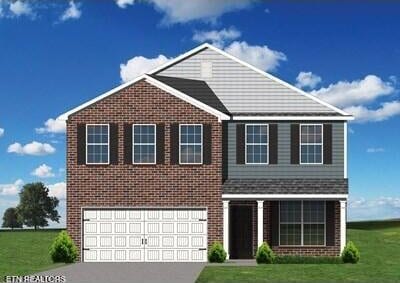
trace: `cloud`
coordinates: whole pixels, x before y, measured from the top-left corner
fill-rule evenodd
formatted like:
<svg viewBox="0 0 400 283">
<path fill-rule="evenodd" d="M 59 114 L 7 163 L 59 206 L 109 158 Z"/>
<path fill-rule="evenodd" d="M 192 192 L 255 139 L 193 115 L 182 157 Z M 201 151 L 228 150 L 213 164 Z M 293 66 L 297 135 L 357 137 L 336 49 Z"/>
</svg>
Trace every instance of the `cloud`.
<svg viewBox="0 0 400 283">
<path fill-rule="evenodd" d="M 377 198 L 368 200 L 364 198 L 350 199 L 348 207 L 349 207 L 349 217 L 351 221 L 358 220 L 368 220 L 400 218 L 400 197 L 379 197 Z"/>
<path fill-rule="evenodd" d="M 45 164 L 42 164 L 31 172 L 31 175 L 36 176 L 40 178 L 47 178 L 54 177 L 55 175 L 52 171 L 52 167 L 49 166 Z"/>
<path fill-rule="evenodd" d="M 5 130 L 2 128 L 0 128 L 0 136 L 1 138 L 4 134 Z"/>
<path fill-rule="evenodd" d="M 47 186 L 49 189 L 49 196 L 53 196 L 58 198 L 60 200 L 65 200 L 66 198 L 66 183 L 64 182 L 54 183 L 56 184 L 47 185 Z"/>
<path fill-rule="evenodd" d="M 142 56 L 138 56 L 134 57 L 126 62 L 126 64 L 120 64 L 120 75 L 123 82 L 127 82 L 132 80 L 137 77 L 167 62 L 173 58 L 168 58 L 163 55 L 159 55 L 158 57 L 152 58 L 147 58 Z"/>
<path fill-rule="evenodd" d="M 197 0 L 184 1 L 180 0 L 147 0 L 142 1 L 151 4 L 158 11 L 165 15 L 161 23 L 166 24 L 185 23 L 196 20 L 200 20 L 214 22 L 223 14 L 243 9 L 250 7 L 252 3 L 256 2 L 256 0 Z M 125 8 L 129 5 L 133 5 L 136 1 L 132 0 L 116 0 L 116 4 L 121 8 Z"/>
<path fill-rule="evenodd" d="M 311 72 L 303 72 L 303 71 L 299 73 L 296 79 L 297 82 L 296 85 L 299 88 L 309 88 L 313 89 L 314 88 L 322 81 L 321 77 Z"/>
<path fill-rule="evenodd" d="M 55 153 L 56 149 L 54 147 L 47 143 L 42 143 L 34 141 L 32 142 L 27 144 L 23 146 L 19 143 L 14 143 L 9 146 L 7 152 L 10 153 L 15 153 L 19 155 L 33 155 L 38 156 L 51 154 Z"/>
<path fill-rule="evenodd" d="M 82 13 L 80 9 L 80 4 L 75 4 L 74 1 L 70 1 L 69 4 L 68 8 L 66 9 L 60 17 L 60 21 L 64 21 L 72 19 L 78 19 L 80 18 Z"/>
<path fill-rule="evenodd" d="M 41 134 L 46 133 L 65 133 L 66 129 L 66 123 L 67 122 L 56 119 L 49 118 L 45 123 L 45 127 L 37 128 L 35 129 L 37 133 Z"/>
<path fill-rule="evenodd" d="M 279 51 L 271 50 L 268 46 L 250 45 L 245 41 L 239 42 L 240 41 L 235 41 L 225 48 L 225 51 L 230 54 L 241 59 L 246 62 L 262 70 L 267 71 L 274 71 L 279 66 L 281 61 L 287 61 L 287 58 L 285 54 Z"/>
<path fill-rule="evenodd" d="M 219 48 L 221 48 L 228 42 L 238 38 L 241 36 L 241 32 L 235 28 L 234 27 L 230 27 L 229 29 L 216 30 L 206 31 L 195 31 L 195 32 L 192 38 L 194 41 L 202 43 L 203 42 L 210 42 L 215 46 Z"/>
<path fill-rule="evenodd" d="M 11 1 L 9 5 L 9 9 L 12 14 L 17 17 L 22 16 L 34 16 L 33 10 L 27 1 L 18 0 L 16 1 Z"/>
<path fill-rule="evenodd" d="M 373 75 L 367 75 L 366 77 L 360 80 L 348 81 L 340 81 L 325 88 L 324 87 L 310 92 L 313 95 L 317 96 L 323 100 L 338 107 L 346 107 L 363 104 L 371 102 L 380 97 L 389 95 L 394 93 L 395 89 L 392 82 L 386 82 L 377 76 Z"/>
<path fill-rule="evenodd" d="M 344 111 L 351 114 L 355 116 L 355 123 L 376 122 L 383 121 L 388 119 L 394 116 L 400 115 L 400 101 L 392 101 L 388 102 L 382 103 L 380 107 L 376 109 L 370 109 L 364 106 L 353 106 L 345 108 L 344 107 Z"/>
<path fill-rule="evenodd" d="M 7 196 L 13 196 L 18 194 L 24 182 L 20 179 L 19 179 L 14 182 L 15 183 L 7 184 L 0 184 L 0 195 Z"/>
<path fill-rule="evenodd" d="M 365 151 L 368 153 L 378 153 L 385 152 L 385 149 L 380 147 L 376 148 L 369 148 Z"/>
</svg>

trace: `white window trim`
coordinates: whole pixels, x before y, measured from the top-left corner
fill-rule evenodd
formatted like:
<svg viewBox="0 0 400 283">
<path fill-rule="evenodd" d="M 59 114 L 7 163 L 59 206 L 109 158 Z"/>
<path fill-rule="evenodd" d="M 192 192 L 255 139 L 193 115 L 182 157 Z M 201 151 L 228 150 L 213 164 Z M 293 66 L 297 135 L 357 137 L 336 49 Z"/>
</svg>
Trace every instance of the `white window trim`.
<svg viewBox="0 0 400 283">
<path fill-rule="evenodd" d="M 248 165 L 268 165 L 269 163 L 269 136 L 269 124 L 263 123 L 257 123 L 255 124 L 245 124 L 245 164 Z M 265 163 L 251 163 L 247 161 L 247 145 L 266 145 L 267 149 L 267 162 Z M 267 142 L 266 144 L 262 143 L 248 143 L 247 140 L 247 126 L 267 126 Z"/>
<path fill-rule="evenodd" d="M 300 124 L 299 135 L 299 164 L 302 165 L 320 165 L 324 164 L 324 142 L 323 144 L 324 138 L 323 134 L 324 132 L 324 125 L 322 124 L 316 124 L 302 123 L 304 124 Z M 301 151 L 302 145 L 321 145 L 321 162 L 314 163 L 304 162 L 301 161 Z M 302 143 L 301 140 L 301 132 L 302 126 L 321 126 L 321 143 Z"/>
<path fill-rule="evenodd" d="M 182 165 L 196 165 L 203 164 L 203 124 L 179 124 L 179 164 Z M 183 145 L 200 145 L 201 147 L 201 160 L 199 163 L 193 162 L 195 163 L 183 163 L 181 160 L 181 146 Z M 182 144 L 181 141 L 181 127 L 183 126 L 200 126 L 201 128 L 201 143 L 188 143 Z"/>
<path fill-rule="evenodd" d="M 110 125 L 108 124 L 86 124 L 86 142 L 85 140 L 86 146 L 86 155 L 85 153 L 86 160 L 86 164 L 91 165 L 109 165 L 110 163 Z M 108 162 L 99 162 L 101 163 L 93 162 L 88 162 L 88 146 L 91 145 L 107 145 L 108 151 Z M 108 132 L 108 138 L 107 143 L 88 143 L 88 126 L 107 126 Z"/>
<path fill-rule="evenodd" d="M 294 201 L 300 201 L 301 203 L 301 223 L 297 222 L 283 222 L 282 224 L 300 224 L 301 226 L 301 244 L 299 245 L 281 245 L 280 240 L 281 242 L 280 233 L 281 235 L 281 223 L 280 219 L 281 201 L 279 201 L 279 210 L 278 214 L 279 224 L 279 231 L 278 236 L 279 242 L 279 246 L 284 247 L 326 247 L 326 201 L 322 201 L 324 202 L 324 222 L 309 222 L 305 223 L 303 217 L 303 200 L 291 200 Z M 324 244 L 322 245 L 304 245 L 304 224 L 324 224 Z M 287 201 L 292 201 L 290 200 L 284 200 Z M 320 201 L 322 200 L 317 200 Z"/>
<path fill-rule="evenodd" d="M 157 144 L 157 129 L 156 124 L 132 124 L 132 164 L 139 165 L 152 165 L 156 164 L 157 160 L 156 152 Z M 134 137 L 134 130 L 135 126 L 154 126 L 154 162 L 135 162 L 134 159 L 134 151 L 135 145 L 148 145 L 152 145 L 153 143 L 137 143 L 135 144 Z"/>
</svg>

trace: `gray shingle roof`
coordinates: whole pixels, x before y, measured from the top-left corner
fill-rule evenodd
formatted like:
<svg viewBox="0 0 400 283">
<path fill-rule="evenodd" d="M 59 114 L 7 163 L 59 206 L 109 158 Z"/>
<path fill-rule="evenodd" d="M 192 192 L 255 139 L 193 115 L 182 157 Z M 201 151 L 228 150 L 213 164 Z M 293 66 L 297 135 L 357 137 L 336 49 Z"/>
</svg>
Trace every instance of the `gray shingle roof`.
<svg viewBox="0 0 400 283">
<path fill-rule="evenodd" d="M 348 194 L 348 179 L 316 179 L 312 178 L 304 179 L 280 179 L 229 179 L 224 182 L 223 187 L 223 194 Z"/>
</svg>

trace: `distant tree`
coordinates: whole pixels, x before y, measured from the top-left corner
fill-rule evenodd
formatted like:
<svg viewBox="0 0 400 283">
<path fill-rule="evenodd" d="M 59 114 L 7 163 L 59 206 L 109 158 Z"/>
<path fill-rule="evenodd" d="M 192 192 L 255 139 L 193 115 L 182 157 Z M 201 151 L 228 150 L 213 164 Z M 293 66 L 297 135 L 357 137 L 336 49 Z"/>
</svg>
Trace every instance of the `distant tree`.
<svg viewBox="0 0 400 283">
<path fill-rule="evenodd" d="M 48 226 L 48 219 L 53 220 L 51 221 L 59 222 L 60 217 L 56 208 L 58 206 L 59 200 L 55 197 L 49 197 L 49 190 L 41 181 L 36 183 L 31 183 L 24 185 L 20 193 L 19 194 L 20 198 L 20 202 L 17 208 L 18 212 L 22 219 L 24 224 L 30 227 L 34 227 L 35 231 L 39 227 L 43 227 Z"/>
<path fill-rule="evenodd" d="M 23 224 L 21 219 L 17 212 L 17 209 L 12 207 L 10 208 L 8 208 L 4 213 L 3 218 L 3 222 L 2 227 L 5 227 L 13 229 L 16 228 L 22 228 L 22 226 Z"/>
</svg>

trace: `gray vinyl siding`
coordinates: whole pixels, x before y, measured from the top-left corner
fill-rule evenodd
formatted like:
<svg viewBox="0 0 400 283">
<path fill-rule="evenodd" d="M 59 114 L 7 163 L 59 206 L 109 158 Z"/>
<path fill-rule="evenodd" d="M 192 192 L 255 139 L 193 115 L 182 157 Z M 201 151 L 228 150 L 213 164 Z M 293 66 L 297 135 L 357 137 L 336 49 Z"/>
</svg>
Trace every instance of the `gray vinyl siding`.
<svg viewBox="0 0 400 283">
<path fill-rule="evenodd" d="M 309 112 L 336 113 L 333 110 L 272 79 L 266 77 L 245 66 L 210 49 L 206 48 L 198 53 L 163 70 L 157 73 L 157 75 L 199 80 L 204 80 L 225 106 L 229 112 L 233 113 L 278 112 L 302 112 L 300 113 Z M 213 74 L 212 78 L 201 78 L 201 61 L 212 61 Z"/>
<path fill-rule="evenodd" d="M 224 175 L 228 178 L 344 178 L 344 129 L 343 122 L 330 122 L 332 125 L 332 164 L 312 165 L 293 165 L 290 161 L 290 122 L 282 122 L 278 123 L 278 164 L 264 165 L 256 165 L 236 164 L 236 124 L 240 122 L 228 122 L 225 127 L 228 132 L 226 136 L 228 138 L 223 142 L 228 146 L 226 159 L 227 164 L 223 168 L 228 171 Z"/>
</svg>

